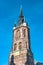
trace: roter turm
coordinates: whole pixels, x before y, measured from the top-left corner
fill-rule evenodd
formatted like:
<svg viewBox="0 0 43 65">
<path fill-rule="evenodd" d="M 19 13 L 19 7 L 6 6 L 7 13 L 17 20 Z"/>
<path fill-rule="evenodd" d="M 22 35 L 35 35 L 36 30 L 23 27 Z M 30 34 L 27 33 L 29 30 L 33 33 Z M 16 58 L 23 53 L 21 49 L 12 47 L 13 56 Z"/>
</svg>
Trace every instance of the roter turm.
<svg viewBox="0 0 43 65">
<path fill-rule="evenodd" d="M 12 49 L 9 56 L 9 61 L 8 65 L 34 65 L 33 52 L 32 54 L 30 43 L 30 27 L 29 27 L 24 19 L 24 17 L 22 13 L 22 7 L 20 10 L 20 14 L 18 20 L 18 25 L 13 27 L 13 38 Z"/>
</svg>

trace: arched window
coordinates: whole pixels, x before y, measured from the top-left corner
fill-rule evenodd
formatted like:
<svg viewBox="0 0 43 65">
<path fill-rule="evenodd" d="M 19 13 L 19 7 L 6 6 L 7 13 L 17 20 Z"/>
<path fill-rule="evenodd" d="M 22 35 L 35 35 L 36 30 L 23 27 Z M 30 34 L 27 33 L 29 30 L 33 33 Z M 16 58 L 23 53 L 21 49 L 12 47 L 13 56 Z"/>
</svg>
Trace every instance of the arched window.
<svg viewBox="0 0 43 65">
<path fill-rule="evenodd" d="M 25 38 L 26 34 L 26 29 L 24 29 L 23 31 L 23 35 Z"/>
<path fill-rule="evenodd" d="M 14 55 L 12 55 L 11 58 L 11 62 L 15 61 L 14 60 Z"/>
<path fill-rule="evenodd" d="M 19 39 L 20 37 L 20 30 L 17 30 L 17 33 Z"/>
<path fill-rule="evenodd" d="M 27 47 L 27 41 L 26 43 L 26 49 Z"/>
<path fill-rule="evenodd" d="M 18 40 L 20 38 L 21 34 L 19 29 L 18 29 L 15 34 L 15 39 Z"/>
<path fill-rule="evenodd" d="M 19 46 L 20 51 L 22 49 L 22 45 L 20 41 Z"/>
<path fill-rule="evenodd" d="M 11 61 L 9 65 L 15 65 L 14 60 L 14 55 L 11 56 Z"/>
<path fill-rule="evenodd" d="M 17 46 L 15 42 L 14 46 L 14 50 L 16 50 Z"/>
</svg>

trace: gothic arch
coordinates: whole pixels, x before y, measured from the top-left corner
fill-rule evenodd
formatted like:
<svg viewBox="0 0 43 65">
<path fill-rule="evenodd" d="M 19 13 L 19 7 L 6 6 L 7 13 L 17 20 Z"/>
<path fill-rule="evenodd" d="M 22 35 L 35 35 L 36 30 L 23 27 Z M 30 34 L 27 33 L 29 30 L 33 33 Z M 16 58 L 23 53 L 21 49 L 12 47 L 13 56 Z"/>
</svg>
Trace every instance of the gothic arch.
<svg viewBox="0 0 43 65">
<path fill-rule="evenodd" d="M 23 29 L 23 35 L 25 38 L 26 34 L 26 29 Z"/>
<path fill-rule="evenodd" d="M 16 42 L 14 45 L 14 50 L 16 50 L 17 46 Z"/>
<path fill-rule="evenodd" d="M 20 36 L 20 32 L 19 28 L 16 32 L 17 36 L 17 38 L 20 38 L 21 34 Z"/>
<path fill-rule="evenodd" d="M 14 60 L 14 54 L 13 56 L 12 54 L 11 59 L 10 65 L 15 65 Z"/>
<path fill-rule="evenodd" d="M 22 44 L 23 43 L 19 42 L 19 50 L 23 49 L 22 48 Z"/>
<path fill-rule="evenodd" d="M 12 55 L 11 58 L 11 62 L 15 61 L 14 60 L 14 55 Z"/>
</svg>

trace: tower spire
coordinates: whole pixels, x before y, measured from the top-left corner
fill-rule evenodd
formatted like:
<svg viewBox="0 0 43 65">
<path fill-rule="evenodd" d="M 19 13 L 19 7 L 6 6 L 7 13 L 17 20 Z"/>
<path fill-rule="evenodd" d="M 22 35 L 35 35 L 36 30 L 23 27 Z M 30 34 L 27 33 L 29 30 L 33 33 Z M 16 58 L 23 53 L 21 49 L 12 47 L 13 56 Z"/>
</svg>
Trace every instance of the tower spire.
<svg viewBox="0 0 43 65">
<path fill-rule="evenodd" d="M 22 9 L 22 4 L 20 7 L 20 16 L 23 16 Z"/>
<path fill-rule="evenodd" d="M 22 10 L 22 4 L 20 7 L 20 12 L 19 19 L 18 23 L 19 21 L 19 25 L 20 25 L 24 22 L 24 18 Z"/>
</svg>

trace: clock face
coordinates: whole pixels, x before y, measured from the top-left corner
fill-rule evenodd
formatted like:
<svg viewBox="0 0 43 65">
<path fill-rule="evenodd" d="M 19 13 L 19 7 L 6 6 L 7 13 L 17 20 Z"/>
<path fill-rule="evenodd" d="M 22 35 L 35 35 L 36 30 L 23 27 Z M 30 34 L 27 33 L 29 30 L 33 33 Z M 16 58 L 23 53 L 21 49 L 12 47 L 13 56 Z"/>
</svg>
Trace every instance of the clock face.
<svg viewBox="0 0 43 65">
<path fill-rule="evenodd" d="M 16 52 L 15 50 L 14 56 L 16 56 L 20 55 L 20 51 L 18 49 Z"/>
<path fill-rule="evenodd" d="M 20 30 L 17 30 L 15 34 L 15 39 L 18 40 L 20 38 L 21 34 L 20 35 Z"/>
</svg>

